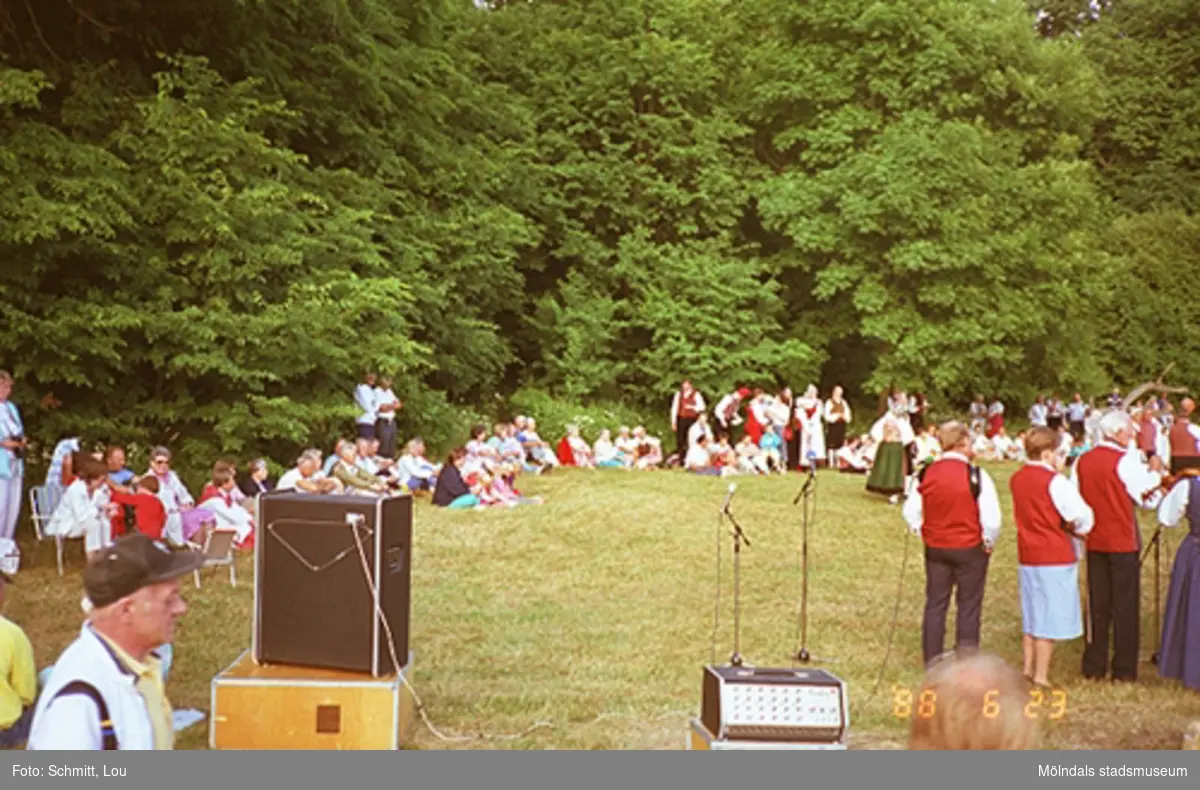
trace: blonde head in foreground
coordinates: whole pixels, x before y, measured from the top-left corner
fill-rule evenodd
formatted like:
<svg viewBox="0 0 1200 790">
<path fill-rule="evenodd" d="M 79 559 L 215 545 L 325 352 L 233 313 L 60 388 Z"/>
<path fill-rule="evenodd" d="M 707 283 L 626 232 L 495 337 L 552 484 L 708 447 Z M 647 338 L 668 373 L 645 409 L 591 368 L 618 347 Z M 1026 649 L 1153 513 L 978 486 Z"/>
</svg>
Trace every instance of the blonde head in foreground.
<svg viewBox="0 0 1200 790">
<path fill-rule="evenodd" d="M 909 744 L 909 750 L 1026 750 L 1034 748 L 1037 736 L 1037 721 L 1025 715 L 1029 694 L 1027 682 L 1019 671 L 994 655 L 978 654 L 963 658 L 946 660 L 934 665 L 927 673 L 920 692 L 933 701 L 933 712 L 927 717 L 913 715 Z"/>
</svg>

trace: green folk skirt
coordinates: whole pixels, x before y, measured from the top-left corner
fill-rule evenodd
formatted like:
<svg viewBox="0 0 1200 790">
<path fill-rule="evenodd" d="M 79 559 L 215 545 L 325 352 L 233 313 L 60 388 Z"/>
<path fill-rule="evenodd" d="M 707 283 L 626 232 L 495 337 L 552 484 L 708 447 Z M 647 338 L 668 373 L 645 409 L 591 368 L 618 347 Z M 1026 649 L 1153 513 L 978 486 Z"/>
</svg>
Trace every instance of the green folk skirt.
<svg viewBox="0 0 1200 790">
<path fill-rule="evenodd" d="M 905 480 L 908 470 L 908 455 L 903 445 L 898 442 L 884 442 L 878 448 L 874 463 L 866 484 L 866 490 L 885 495 L 899 494 L 904 492 Z"/>
</svg>

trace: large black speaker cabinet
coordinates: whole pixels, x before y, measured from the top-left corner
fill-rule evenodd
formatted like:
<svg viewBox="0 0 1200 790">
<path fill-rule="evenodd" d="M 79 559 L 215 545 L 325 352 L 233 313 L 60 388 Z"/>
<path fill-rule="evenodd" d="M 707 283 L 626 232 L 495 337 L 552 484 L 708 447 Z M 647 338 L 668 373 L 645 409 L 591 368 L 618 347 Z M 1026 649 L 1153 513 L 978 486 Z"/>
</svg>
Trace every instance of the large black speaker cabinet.
<svg viewBox="0 0 1200 790">
<path fill-rule="evenodd" d="M 378 614 L 387 620 L 396 656 L 402 665 L 408 660 L 413 504 L 411 495 L 377 498 L 352 495 L 323 495 L 283 492 L 262 495 L 258 505 L 253 656 L 258 663 L 297 665 L 362 672 L 378 677 L 397 672 L 388 643 L 388 631 Z"/>
</svg>

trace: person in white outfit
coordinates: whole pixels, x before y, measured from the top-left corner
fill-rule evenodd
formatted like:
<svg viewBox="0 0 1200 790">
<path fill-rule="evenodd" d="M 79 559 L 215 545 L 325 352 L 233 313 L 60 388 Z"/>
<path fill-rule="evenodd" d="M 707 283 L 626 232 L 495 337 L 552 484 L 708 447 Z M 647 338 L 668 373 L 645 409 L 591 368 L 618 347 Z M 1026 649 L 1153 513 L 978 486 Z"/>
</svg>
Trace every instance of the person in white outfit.
<svg viewBox="0 0 1200 790">
<path fill-rule="evenodd" d="M 67 489 L 44 531 L 46 535 L 67 539 L 84 538 L 86 551 L 91 556 L 111 544 L 111 511 L 107 488 L 107 471 L 103 463 L 89 456 L 83 456 L 78 461 L 79 467 L 76 471 L 76 478 Z"/>
<path fill-rule="evenodd" d="M 180 578 L 200 567 L 204 560 L 202 552 L 173 552 L 166 545 L 140 533 L 124 537 L 89 561 L 84 573 L 85 607 L 89 616 L 78 638 L 62 653 L 49 675 L 35 709 L 28 750 L 170 750 L 174 748 L 173 713 L 164 689 L 161 650 L 172 642 L 176 623 L 188 609 L 180 593 Z"/>
<path fill-rule="evenodd" d="M 176 546 L 184 545 L 183 528 L 183 513 L 193 509 L 195 505 L 194 500 L 178 476 L 170 467 L 171 455 L 168 449 L 160 446 L 152 449 L 150 459 L 150 467 L 146 474 L 155 477 L 159 483 L 158 496 L 167 513 L 167 520 L 163 532 L 164 539 Z"/>
<path fill-rule="evenodd" d="M 24 470 L 24 453 L 27 442 L 19 410 L 9 399 L 13 386 L 13 377 L 6 371 L 0 370 L 0 538 L 13 539 L 21 505 Z"/>
<path fill-rule="evenodd" d="M 358 436 L 367 439 L 375 438 L 376 430 L 375 426 L 378 419 L 378 399 L 379 395 L 375 387 L 376 377 L 375 372 L 367 372 L 364 377 L 363 382 L 357 385 L 354 395 L 355 402 L 361 412 L 356 420 Z"/>
<path fill-rule="evenodd" d="M 798 463 L 801 468 L 807 468 L 811 465 L 817 466 L 827 463 L 824 429 L 824 405 L 818 395 L 817 386 L 809 385 L 803 397 L 796 402 L 795 415 L 801 430 L 800 455 Z"/>
</svg>

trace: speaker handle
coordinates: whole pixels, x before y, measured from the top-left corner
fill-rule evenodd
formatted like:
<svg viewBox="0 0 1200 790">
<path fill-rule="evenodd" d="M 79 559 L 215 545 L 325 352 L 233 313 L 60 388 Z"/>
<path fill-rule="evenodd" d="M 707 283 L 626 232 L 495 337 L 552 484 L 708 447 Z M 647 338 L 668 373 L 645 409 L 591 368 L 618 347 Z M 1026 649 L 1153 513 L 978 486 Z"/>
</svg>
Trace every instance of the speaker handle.
<svg viewBox="0 0 1200 790">
<path fill-rule="evenodd" d="M 305 557 L 277 531 L 276 526 L 279 522 L 273 522 L 266 527 L 266 531 L 277 540 L 300 562 L 312 572 L 317 573 L 326 570 L 339 562 L 355 550 L 355 546 L 351 546 L 340 552 L 331 559 L 319 566 L 312 563 Z M 341 522 L 294 520 L 288 519 L 286 523 L 296 524 L 300 523 L 324 526 L 342 526 Z M 369 536 L 372 532 L 370 527 L 362 527 Z M 360 524 L 356 524 L 353 527 L 357 534 Z"/>
</svg>

